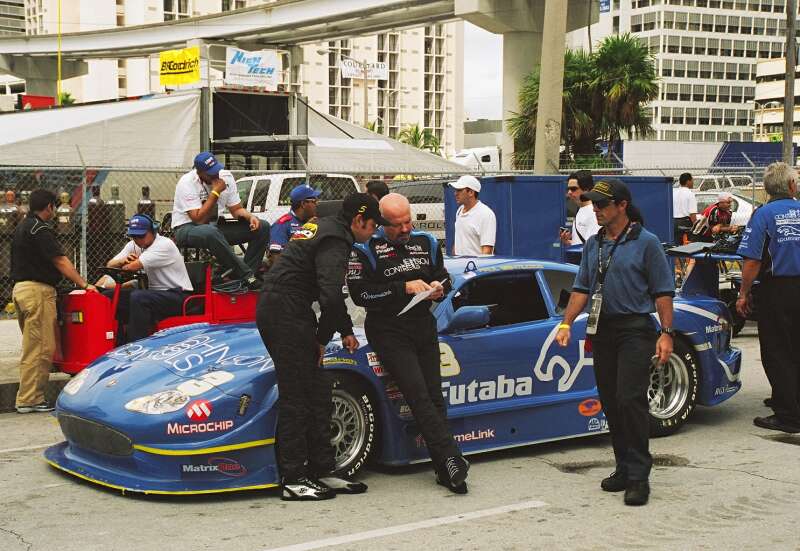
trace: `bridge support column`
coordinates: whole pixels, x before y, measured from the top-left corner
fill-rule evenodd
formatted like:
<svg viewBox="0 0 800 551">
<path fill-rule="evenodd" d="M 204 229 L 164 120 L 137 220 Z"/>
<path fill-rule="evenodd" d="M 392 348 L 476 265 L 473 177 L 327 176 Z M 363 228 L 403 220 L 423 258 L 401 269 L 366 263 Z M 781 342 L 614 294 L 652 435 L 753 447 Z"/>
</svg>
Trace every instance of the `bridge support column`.
<svg viewBox="0 0 800 551">
<path fill-rule="evenodd" d="M 36 95 L 55 97 L 57 93 L 57 60 L 53 57 L 39 57 L 3 54 L 0 58 L 0 73 L 13 75 L 26 80 L 26 93 Z M 84 75 L 88 73 L 88 65 L 85 61 L 62 60 L 62 80 Z"/>
</svg>

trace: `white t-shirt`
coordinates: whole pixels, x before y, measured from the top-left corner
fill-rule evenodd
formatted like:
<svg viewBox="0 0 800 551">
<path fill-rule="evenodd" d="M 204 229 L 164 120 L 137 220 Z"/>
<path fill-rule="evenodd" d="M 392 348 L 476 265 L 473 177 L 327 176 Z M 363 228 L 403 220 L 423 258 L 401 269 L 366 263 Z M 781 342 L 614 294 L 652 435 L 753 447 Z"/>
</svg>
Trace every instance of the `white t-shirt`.
<svg viewBox="0 0 800 551">
<path fill-rule="evenodd" d="M 178 248 L 172 240 L 157 234 L 153 243 L 144 250 L 137 246 L 133 240 L 129 241 L 121 251 L 115 256 L 113 260 L 121 260 L 132 254 L 138 254 L 139 258 L 148 277 L 149 289 L 154 290 L 167 290 L 181 288 L 186 291 L 192 291 L 192 285 L 187 272 L 183 257 Z"/>
<path fill-rule="evenodd" d="M 591 203 L 581 207 L 576 214 L 573 224 L 571 242 L 572 245 L 578 245 L 582 244 L 599 231 L 600 227 L 597 221 L 595 213 Z M 578 230 L 583 238 L 582 241 L 578 234 Z"/>
<path fill-rule="evenodd" d="M 673 189 L 673 218 L 684 218 L 688 217 L 692 214 L 697 214 L 697 202 L 694 192 L 689 188 L 683 186 Z"/>
<path fill-rule="evenodd" d="M 208 198 L 211 188 L 201 181 L 194 169 L 181 177 L 176 185 L 172 216 L 172 228 L 185 224 L 192 222 L 187 212 L 201 208 L 204 201 Z M 218 207 L 228 208 L 241 202 L 234 177 L 229 170 L 220 170 L 219 177 L 227 183 L 227 188 L 221 192 L 217 202 Z M 216 217 L 211 221 L 216 223 Z"/>
<path fill-rule="evenodd" d="M 479 201 L 468 211 L 464 212 L 463 205 L 458 208 L 455 224 L 455 234 L 454 255 L 476 256 L 481 254 L 481 246 L 494 246 L 496 237 L 496 219 L 492 209 Z"/>
</svg>

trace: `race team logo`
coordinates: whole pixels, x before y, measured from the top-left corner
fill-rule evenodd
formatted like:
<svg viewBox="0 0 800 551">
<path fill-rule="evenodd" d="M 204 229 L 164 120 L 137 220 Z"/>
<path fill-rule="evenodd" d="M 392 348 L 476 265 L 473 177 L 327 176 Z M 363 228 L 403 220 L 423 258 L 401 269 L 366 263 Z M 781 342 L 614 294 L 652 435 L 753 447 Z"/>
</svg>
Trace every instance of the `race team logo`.
<svg viewBox="0 0 800 551">
<path fill-rule="evenodd" d="M 186 414 L 189 419 L 193 421 L 204 421 L 210 417 L 212 410 L 212 404 L 207 400 L 201 399 L 190 403 L 186 410 Z"/>
<path fill-rule="evenodd" d="M 292 235 L 291 240 L 298 240 L 311 239 L 316 235 L 318 227 L 316 223 L 308 222 L 301 227 L 296 230 Z"/>
<path fill-rule="evenodd" d="M 590 398 L 583 401 L 578 405 L 578 409 L 580 414 L 585 417 L 592 417 L 596 415 L 602 411 L 602 406 L 599 400 L 594 398 Z"/>
</svg>

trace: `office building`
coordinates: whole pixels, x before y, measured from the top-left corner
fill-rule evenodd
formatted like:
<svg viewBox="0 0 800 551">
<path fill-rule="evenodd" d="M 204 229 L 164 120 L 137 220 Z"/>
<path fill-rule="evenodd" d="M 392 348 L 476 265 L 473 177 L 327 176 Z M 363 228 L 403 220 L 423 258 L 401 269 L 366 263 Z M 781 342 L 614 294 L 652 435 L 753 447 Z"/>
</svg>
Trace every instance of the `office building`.
<svg viewBox="0 0 800 551">
<path fill-rule="evenodd" d="M 786 62 L 785 58 L 758 62 L 756 70 L 754 136 L 755 141 L 769 142 L 770 141 L 779 142 L 783 141 L 783 126 L 785 91 L 785 72 Z M 800 145 L 800 102 L 797 97 L 800 92 L 800 68 L 795 67 L 795 103 L 793 121 L 793 142 Z"/>
</svg>

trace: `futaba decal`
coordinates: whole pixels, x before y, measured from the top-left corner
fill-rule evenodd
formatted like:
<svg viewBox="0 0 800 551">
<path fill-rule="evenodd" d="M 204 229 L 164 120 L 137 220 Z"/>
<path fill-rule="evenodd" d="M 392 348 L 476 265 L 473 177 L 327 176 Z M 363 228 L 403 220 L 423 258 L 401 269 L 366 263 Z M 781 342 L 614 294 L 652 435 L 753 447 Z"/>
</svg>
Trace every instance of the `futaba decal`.
<svg viewBox="0 0 800 551">
<path fill-rule="evenodd" d="M 533 381 L 531 377 L 522 377 L 516 378 L 499 375 L 496 380 L 486 381 L 478 381 L 474 380 L 467 384 L 452 384 L 448 382 L 442 382 L 442 394 L 450 405 L 456 405 L 475 402 L 509 398 L 517 396 L 525 396 L 533 394 Z"/>
</svg>

